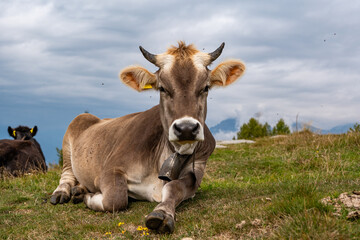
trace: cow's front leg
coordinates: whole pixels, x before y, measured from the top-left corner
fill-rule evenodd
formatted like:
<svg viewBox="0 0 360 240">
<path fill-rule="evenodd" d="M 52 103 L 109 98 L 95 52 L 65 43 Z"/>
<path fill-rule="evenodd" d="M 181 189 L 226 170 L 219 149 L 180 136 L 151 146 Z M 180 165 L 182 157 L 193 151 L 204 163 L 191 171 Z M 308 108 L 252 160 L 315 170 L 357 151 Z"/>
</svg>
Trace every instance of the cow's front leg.
<svg viewBox="0 0 360 240">
<path fill-rule="evenodd" d="M 146 226 L 150 229 L 156 230 L 161 233 L 171 233 L 174 231 L 175 223 L 175 208 L 183 201 L 193 196 L 198 188 L 195 185 L 195 179 L 194 174 L 190 173 L 181 178 L 170 182 L 165 185 L 162 190 L 162 202 L 156 206 L 153 212 L 148 215 L 145 220 Z"/>
<path fill-rule="evenodd" d="M 127 181 L 122 171 L 114 169 L 101 174 L 100 183 L 100 192 L 95 193 L 87 193 L 84 198 L 84 203 L 85 201 L 86 206 L 96 211 L 102 211 L 115 212 L 123 210 L 127 208 L 128 202 L 128 192 Z"/>
</svg>

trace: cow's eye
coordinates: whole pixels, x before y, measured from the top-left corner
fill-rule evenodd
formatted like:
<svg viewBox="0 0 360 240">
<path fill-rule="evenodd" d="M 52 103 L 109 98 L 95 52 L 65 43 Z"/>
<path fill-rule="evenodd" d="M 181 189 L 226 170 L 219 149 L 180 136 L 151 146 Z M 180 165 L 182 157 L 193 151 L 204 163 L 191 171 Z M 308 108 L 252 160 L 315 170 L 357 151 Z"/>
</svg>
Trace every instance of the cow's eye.
<svg viewBox="0 0 360 240">
<path fill-rule="evenodd" d="M 206 86 L 205 88 L 201 90 L 200 94 L 207 93 L 209 90 L 209 86 Z"/>
<path fill-rule="evenodd" d="M 171 93 L 169 91 L 162 87 L 159 87 L 159 91 L 166 94 L 167 95 L 171 97 Z"/>
<path fill-rule="evenodd" d="M 166 91 L 163 87 L 159 87 L 159 91 L 162 92 L 166 92 Z"/>
<path fill-rule="evenodd" d="M 169 90 L 165 88 L 160 86 L 158 89 L 162 95 L 164 95 L 171 98 L 173 97 L 173 91 L 170 90 L 169 92 Z"/>
</svg>

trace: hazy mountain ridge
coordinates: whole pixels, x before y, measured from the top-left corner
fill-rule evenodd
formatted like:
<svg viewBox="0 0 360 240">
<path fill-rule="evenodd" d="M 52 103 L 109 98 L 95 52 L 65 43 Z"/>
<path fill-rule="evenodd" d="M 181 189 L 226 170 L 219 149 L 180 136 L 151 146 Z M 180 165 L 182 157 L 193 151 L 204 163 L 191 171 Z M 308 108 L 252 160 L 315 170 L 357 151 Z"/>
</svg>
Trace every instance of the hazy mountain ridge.
<svg viewBox="0 0 360 240">
<path fill-rule="evenodd" d="M 355 124 L 356 123 L 350 123 L 339 125 L 336 126 L 330 129 L 322 129 L 312 126 L 308 126 L 305 124 L 300 123 L 299 125 L 298 123 L 298 130 L 302 130 L 304 128 L 309 128 L 312 132 L 322 134 L 340 134 L 347 133 L 351 127 L 352 128 Z M 292 126 L 292 130 L 295 131 L 296 131 L 296 123 L 293 123 Z"/>
<path fill-rule="evenodd" d="M 323 129 L 313 126 L 302 123 L 298 123 L 298 129 L 299 131 L 306 127 L 307 128 L 309 128 L 312 132 L 320 134 L 338 134 L 347 133 L 351 127 L 352 127 L 356 124 L 354 123 L 350 123 L 334 126 L 333 128 L 329 129 Z M 240 129 L 240 127 L 237 127 L 237 120 L 234 118 L 229 118 L 224 120 L 212 127 L 210 127 L 210 131 L 211 131 L 213 135 L 215 135 L 221 132 L 223 133 L 238 132 Z M 292 132 L 296 131 L 296 123 L 291 123 Z"/>
<path fill-rule="evenodd" d="M 235 132 L 240 130 L 236 127 L 237 123 L 236 125 L 237 120 L 234 118 L 229 118 L 224 120 L 212 127 L 210 127 L 210 130 L 212 133 L 213 134 L 219 133 L 220 131 L 225 132 Z"/>
</svg>

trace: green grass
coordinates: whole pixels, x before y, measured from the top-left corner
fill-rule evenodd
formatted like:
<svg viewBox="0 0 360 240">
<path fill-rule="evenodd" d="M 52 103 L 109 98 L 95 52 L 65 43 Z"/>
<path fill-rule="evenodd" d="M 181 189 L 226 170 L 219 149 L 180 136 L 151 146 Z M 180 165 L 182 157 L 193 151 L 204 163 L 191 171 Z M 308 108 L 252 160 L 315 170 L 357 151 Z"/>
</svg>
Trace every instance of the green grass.
<svg viewBox="0 0 360 240">
<path fill-rule="evenodd" d="M 360 134 L 332 135 L 315 135 L 304 133 L 281 138 L 267 138 L 257 139 L 255 144 L 229 145 L 228 149 L 217 149 L 209 159 L 205 176 L 196 196 L 182 203 L 177 210 L 175 232 L 171 235 L 159 235 L 150 231 L 148 236 L 137 230 L 137 226 L 144 226 L 144 218 L 157 204 L 140 201 L 131 202 L 127 210 L 119 213 L 104 213 L 91 211 L 82 203 L 76 205 L 71 203 L 53 206 L 49 202 L 50 195 L 57 186 L 61 170 L 55 167 L 45 174 L 30 175 L 19 178 L 3 177 L 0 181 L 0 239 L 180 239 L 186 237 L 197 239 L 357 239 L 360 234 L 360 220 L 350 221 L 346 219 L 346 215 L 339 217 L 332 216 L 333 207 L 321 205 L 320 200 L 327 196 L 337 197 L 341 193 L 360 189 Z M 247 221 L 241 228 L 237 227 L 243 220 Z M 257 224 L 251 224 L 256 219 L 261 221 Z M 119 227 L 118 222 L 126 223 Z"/>
</svg>

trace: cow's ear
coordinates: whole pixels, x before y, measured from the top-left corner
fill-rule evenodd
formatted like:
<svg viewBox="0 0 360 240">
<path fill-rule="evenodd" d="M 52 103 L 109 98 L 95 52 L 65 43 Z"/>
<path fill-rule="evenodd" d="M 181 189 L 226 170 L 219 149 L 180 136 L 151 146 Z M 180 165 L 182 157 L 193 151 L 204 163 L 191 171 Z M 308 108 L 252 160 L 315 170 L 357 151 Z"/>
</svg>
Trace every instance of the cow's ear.
<svg viewBox="0 0 360 240">
<path fill-rule="evenodd" d="M 13 128 L 12 129 L 9 125 L 8 130 L 9 135 L 15 139 L 16 137 L 16 132 Z"/>
<path fill-rule="evenodd" d="M 126 68 L 121 71 L 119 76 L 122 81 L 127 85 L 140 92 L 140 91 L 147 90 L 154 88 L 156 88 L 156 75 L 150 72 L 144 68 L 139 66 L 131 66 Z"/>
<path fill-rule="evenodd" d="M 32 137 L 34 137 L 36 135 L 37 131 L 37 126 L 36 125 L 31 129 L 30 130 Z"/>
<path fill-rule="evenodd" d="M 225 86 L 229 85 L 239 78 L 241 76 L 242 76 L 245 70 L 245 66 L 241 61 L 237 60 L 229 60 L 221 63 L 213 70 L 211 72 L 211 78 L 210 76 L 211 82 L 211 86 Z"/>
</svg>

